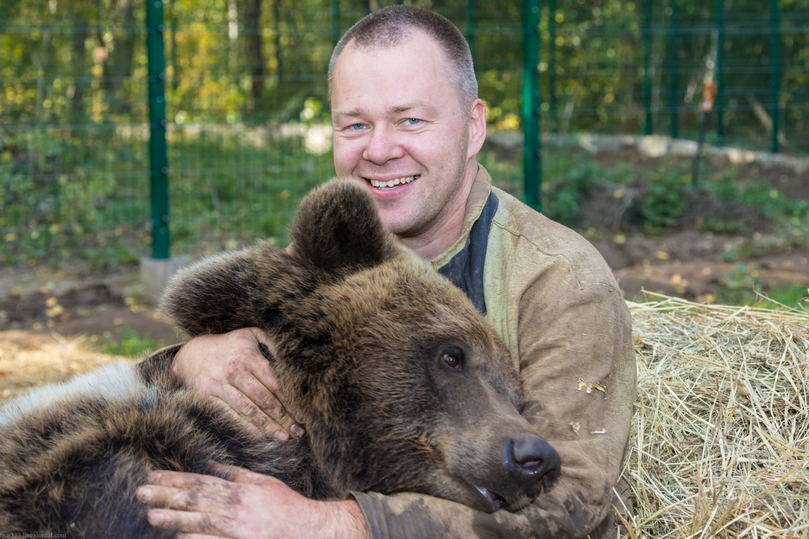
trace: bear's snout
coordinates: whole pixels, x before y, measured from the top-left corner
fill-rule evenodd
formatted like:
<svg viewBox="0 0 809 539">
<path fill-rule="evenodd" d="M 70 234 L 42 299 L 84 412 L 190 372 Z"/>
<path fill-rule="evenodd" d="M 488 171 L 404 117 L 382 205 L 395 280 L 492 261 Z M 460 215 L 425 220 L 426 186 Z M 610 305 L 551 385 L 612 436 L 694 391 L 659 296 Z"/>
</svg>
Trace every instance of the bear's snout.
<svg viewBox="0 0 809 539">
<path fill-rule="evenodd" d="M 503 445 L 503 466 L 510 479 L 529 497 L 535 497 L 540 493 L 542 486 L 546 489 L 551 487 L 561 472 L 561 460 L 556 450 L 540 437 L 534 435 L 526 434 L 518 438 L 508 438 Z"/>
</svg>

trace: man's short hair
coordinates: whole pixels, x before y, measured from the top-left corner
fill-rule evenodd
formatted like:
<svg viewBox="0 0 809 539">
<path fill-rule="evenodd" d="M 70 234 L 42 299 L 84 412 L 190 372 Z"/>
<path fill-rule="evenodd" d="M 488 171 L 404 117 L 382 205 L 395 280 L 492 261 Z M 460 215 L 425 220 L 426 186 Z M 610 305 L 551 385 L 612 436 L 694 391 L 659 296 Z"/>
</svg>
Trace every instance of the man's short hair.
<svg viewBox="0 0 809 539">
<path fill-rule="evenodd" d="M 421 31 L 433 37 L 438 43 L 448 59 L 452 77 L 460 96 L 464 109 L 471 110 L 472 102 L 477 98 L 478 86 L 476 81 L 471 53 L 467 42 L 460 30 L 446 18 L 432 11 L 411 6 L 399 5 L 392 5 L 373 12 L 359 20 L 345 33 L 337 44 L 330 59 L 328 75 L 329 93 L 331 97 L 335 66 L 342 51 L 352 40 L 357 48 L 374 47 L 390 47 L 398 45 L 409 37 L 413 31 Z"/>
</svg>

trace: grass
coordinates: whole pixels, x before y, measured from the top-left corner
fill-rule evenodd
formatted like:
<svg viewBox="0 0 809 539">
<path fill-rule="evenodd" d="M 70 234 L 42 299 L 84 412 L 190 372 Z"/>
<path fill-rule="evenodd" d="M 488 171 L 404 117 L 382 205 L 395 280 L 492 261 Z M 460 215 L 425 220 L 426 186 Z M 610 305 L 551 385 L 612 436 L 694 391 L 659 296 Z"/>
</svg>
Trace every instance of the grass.
<svg viewBox="0 0 809 539">
<path fill-rule="evenodd" d="M 715 302 L 719 304 L 757 307 L 769 309 L 794 309 L 809 311 L 809 291 L 806 286 L 794 285 L 784 285 L 774 286 L 763 292 L 754 288 L 733 288 L 722 284 L 717 290 Z"/>
<path fill-rule="evenodd" d="M 139 336 L 137 332 L 126 324 L 122 329 L 120 342 L 109 337 L 105 339 L 97 345 L 101 352 L 108 355 L 122 356 L 130 358 L 141 357 L 158 349 L 159 347 L 155 341 L 146 337 Z"/>
</svg>

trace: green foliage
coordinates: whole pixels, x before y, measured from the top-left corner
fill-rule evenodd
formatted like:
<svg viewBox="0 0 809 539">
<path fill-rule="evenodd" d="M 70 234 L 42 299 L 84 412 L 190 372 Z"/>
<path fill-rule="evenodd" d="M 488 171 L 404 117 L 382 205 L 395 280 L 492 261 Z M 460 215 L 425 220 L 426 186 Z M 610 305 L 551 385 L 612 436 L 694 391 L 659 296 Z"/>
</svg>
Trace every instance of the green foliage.
<svg viewBox="0 0 809 539">
<path fill-rule="evenodd" d="M 768 182 L 760 180 L 747 182 L 740 196 L 741 203 L 748 207 L 752 208 L 773 220 L 780 220 L 791 217 L 801 218 L 805 217 L 809 208 L 809 200 L 797 200 L 786 197 L 776 189 Z"/>
<path fill-rule="evenodd" d="M 735 170 L 730 170 L 715 181 L 706 183 L 707 190 L 721 201 L 732 203 L 737 203 L 767 218 L 778 228 L 782 229 L 787 236 L 799 243 L 805 240 L 806 233 L 805 226 L 806 219 L 809 214 L 809 199 L 794 198 L 786 196 L 775 188 L 770 182 L 763 180 L 752 180 L 740 185 L 734 179 L 737 174 Z M 749 228 L 749 219 L 739 219 L 721 221 L 717 220 L 706 223 L 705 230 L 728 233 L 738 233 Z"/>
<path fill-rule="evenodd" d="M 485 145 L 483 149 L 478 155 L 477 159 L 479 163 L 487 169 L 493 178 L 493 182 L 516 196 L 521 196 L 522 191 L 524 184 L 524 178 L 521 160 L 517 160 L 498 157 L 495 151 L 487 149 Z"/>
<path fill-rule="evenodd" d="M 757 272 L 751 265 L 742 263 L 737 263 L 733 269 L 724 276 L 724 280 L 726 288 L 731 289 L 747 289 L 752 288 L 756 289 L 760 287 L 760 283 Z"/>
<path fill-rule="evenodd" d="M 642 212 L 648 221 L 654 225 L 670 225 L 683 214 L 687 204 L 686 189 L 688 178 L 680 172 L 676 171 L 657 172 L 652 175 L 647 194 L 644 198 L 641 207 Z"/>
<path fill-rule="evenodd" d="M 96 268 L 136 263 L 139 258 L 150 255 L 149 174 L 143 167 L 147 142 L 141 134 L 109 128 L 101 133 L 86 132 L 69 136 L 57 130 L 42 130 L 37 137 L 0 137 L 0 202 L 5 211 L 0 212 L 0 266 L 37 264 L 49 261 L 53 266 L 63 260 L 83 260 Z M 262 238 L 282 244 L 287 242 L 287 226 L 304 192 L 333 175 L 332 155 L 309 153 L 304 146 L 305 128 L 285 137 L 278 126 L 249 129 L 242 127 L 188 126 L 171 132 L 170 156 L 170 180 L 172 249 L 175 254 L 204 253 L 235 247 Z M 75 153 L 82 153 L 81 160 L 75 160 Z"/>
<path fill-rule="evenodd" d="M 772 309 L 795 308 L 809 311 L 809 290 L 803 286 L 794 285 L 792 286 L 774 286 L 764 293 L 753 286 L 720 286 L 717 290 L 715 301 L 720 304 L 731 305 L 746 305 Z"/>
<path fill-rule="evenodd" d="M 149 338 L 139 336 L 136 331 L 127 325 L 123 325 L 120 342 L 110 337 L 106 337 L 104 342 L 100 343 L 100 347 L 103 353 L 110 355 L 117 355 L 127 357 L 139 357 L 144 355 L 157 349 L 158 345 L 155 341 Z"/>
<path fill-rule="evenodd" d="M 751 228 L 751 224 L 750 219 L 736 219 L 714 218 L 708 218 L 699 228 L 701 232 L 710 232 L 722 234 L 743 234 L 749 232 Z"/>
<path fill-rule="evenodd" d="M 719 200 L 726 202 L 736 202 L 739 198 L 739 189 L 736 182 L 737 173 L 734 169 L 730 171 L 720 175 L 720 177 L 706 183 L 705 188 Z"/>
<path fill-rule="evenodd" d="M 570 225 L 574 223 L 579 216 L 580 200 L 592 190 L 594 180 L 603 176 L 603 172 L 600 166 L 594 161 L 587 160 L 580 164 L 576 169 L 571 172 L 543 185 L 543 213 L 548 217 L 561 223 Z"/>
<path fill-rule="evenodd" d="M 758 272 L 752 264 L 738 263 L 728 272 L 724 276 L 722 285 L 717 288 L 715 301 L 722 304 L 737 305 L 754 305 L 766 308 L 796 308 L 809 310 L 809 291 L 804 285 L 778 285 L 762 291 Z"/>
<path fill-rule="evenodd" d="M 0 216 L 0 233 L 4 240 L 0 245 L 0 265 L 30 264 L 38 260 L 69 257 L 79 249 L 90 262 L 97 256 L 100 264 L 113 252 L 117 254 L 113 260 L 129 262 L 136 260 L 126 246 L 143 239 L 127 237 L 124 228 L 134 226 L 133 219 L 145 205 L 121 200 L 122 189 L 132 190 L 135 185 L 121 186 L 116 184 L 114 174 L 93 164 L 100 158 L 97 151 L 104 147 L 98 142 L 106 134 L 85 132 L 81 138 L 58 130 L 43 130 L 25 135 L 0 132 L 0 203 L 4 209 Z M 114 161 L 120 158 L 120 152 L 108 148 L 107 160 Z"/>
<path fill-rule="evenodd" d="M 294 5 L 278 0 L 251 2 L 216 0 L 168 0 L 164 1 L 167 101 L 169 121 L 251 123 L 299 121 L 310 100 L 327 105 L 326 66 L 337 36 L 368 11 L 369 2 L 305 0 Z M 0 6 L 0 54 L 4 91 L 0 93 L 0 114 L 8 125 L 62 125 L 143 122 L 147 118 L 146 86 L 145 9 L 133 0 L 99 0 L 95 2 L 40 2 L 21 0 Z M 544 130 L 638 132 L 642 118 L 644 8 L 635 0 L 558 0 L 554 14 L 543 3 L 539 28 L 542 125 Z M 490 122 L 512 128 L 521 114 L 522 30 L 520 3 L 498 0 L 476 6 L 472 16 L 465 0 L 414 0 L 413 4 L 434 9 L 452 19 L 471 40 L 481 96 L 490 106 Z M 755 117 L 747 94 L 762 104 L 770 98 L 760 80 L 767 72 L 768 4 L 752 0 L 739 0 L 726 7 L 725 24 L 725 64 L 739 67 L 724 72 L 726 139 L 734 138 L 748 145 L 767 145 L 768 137 Z M 673 76 L 679 80 L 682 132 L 695 136 L 699 126 L 699 88 L 713 44 L 713 3 L 685 0 L 680 3 L 681 27 L 674 30 L 665 5 L 651 3 L 651 86 L 666 91 Z M 782 0 L 783 127 L 804 137 L 806 122 L 805 91 L 809 78 L 803 66 L 809 50 L 809 37 L 800 25 L 806 14 L 806 2 Z M 670 120 L 664 97 L 655 97 L 652 106 L 658 131 Z M 667 65 L 670 32 L 677 32 L 677 67 Z"/>
<path fill-rule="evenodd" d="M 129 0 L 82 2 L 18 0 L 0 5 L 0 119 L 0 267 L 82 257 L 97 266 L 132 262 L 149 253 L 150 234 L 146 31 L 144 4 Z M 303 131 L 328 123 L 327 63 L 337 36 L 368 11 L 369 2 L 306 0 L 293 4 L 281 1 L 165 0 L 166 106 L 169 139 L 172 249 L 178 254 L 235 246 L 259 236 L 286 242 L 286 226 L 301 193 L 333 174 L 328 152 L 306 150 Z M 552 14 L 543 2 L 539 29 L 541 57 L 536 69 L 541 88 L 539 118 L 543 130 L 640 133 L 643 109 L 643 7 L 635 0 L 559 0 Z M 481 96 L 489 106 L 487 118 L 492 127 L 517 131 L 521 122 L 523 69 L 520 3 L 501 0 L 476 4 L 473 17 L 465 0 L 414 0 L 413 4 L 435 9 L 455 22 L 471 40 Z M 766 106 L 770 97 L 761 77 L 769 77 L 769 5 L 753 0 L 736 0 L 726 8 L 724 129 L 726 144 L 769 148 L 769 135 L 761 128 L 749 96 Z M 678 78 L 681 133 L 696 137 L 699 121 L 699 89 L 712 48 L 713 3 L 682 0 L 676 55 L 667 54 L 671 21 L 664 5 L 652 2 L 650 67 L 655 129 L 660 132 L 670 118 L 665 91 Z M 809 75 L 809 35 L 801 26 L 807 12 L 806 1 L 782 0 L 781 123 L 793 151 L 806 147 Z M 544 212 L 559 220 L 574 225 L 594 174 L 613 184 L 634 176 L 630 163 L 607 171 L 585 170 L 589 165 L 549 153 L 545 166 Z M 716 196 L 756 208 L 797 238 L 805 232 L 807 201 L 795 201 L 754 182 L 741 189 L 729 180 L 715 185 Z M 683 212 L 682 184 L 662 171 L 642 206 L 653 228 L 670 225 Z M 519 163 L 492 155 L 481 158 L 499 181 L 522 185 Z M 715 231 L 745 230 L 746 221 L 706 223 Z M 664 62 L 669 55 L 679 60 L 675 71 Z"/>
</svg>

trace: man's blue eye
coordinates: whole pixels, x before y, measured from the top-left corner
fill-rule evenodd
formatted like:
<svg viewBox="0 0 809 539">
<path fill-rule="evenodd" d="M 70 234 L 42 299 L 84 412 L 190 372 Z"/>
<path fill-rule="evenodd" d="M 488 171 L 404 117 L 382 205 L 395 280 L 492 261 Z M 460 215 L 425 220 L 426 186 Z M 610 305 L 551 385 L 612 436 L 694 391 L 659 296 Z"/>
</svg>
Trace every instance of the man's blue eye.
<svg viewBox="0 0 809 539">
<path fill-rule="evenodd" d="M 355 123 L 348 127 L 352 130 L 359 130 L 363 128 L 364 127 L 363 124 L 359 123 Z"/>
<path fill-rule="evenodd" d="M 421 122 L 421 120 L 419 119 L 413 118 L 409 118 L 405 121 L 409 124 L 407 125 L 415 125 Z"/>
</svg>

